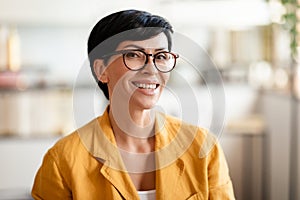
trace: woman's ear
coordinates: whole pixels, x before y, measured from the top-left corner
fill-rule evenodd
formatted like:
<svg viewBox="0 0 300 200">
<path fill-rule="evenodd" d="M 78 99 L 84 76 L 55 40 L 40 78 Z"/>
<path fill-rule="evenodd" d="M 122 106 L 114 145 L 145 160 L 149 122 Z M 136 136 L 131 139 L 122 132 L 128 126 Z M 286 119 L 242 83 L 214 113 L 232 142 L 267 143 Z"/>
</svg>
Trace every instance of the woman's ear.
<svg viewBox="0 0 300 200">
<path fill-rule="evenodd" d="M 106 67 L 103 60 L 101 59 L 96 59 L 93 64 L 93 68 L 98 80 L 102 82 L 103 83 L 108 83 L 109 80 L 108 79 L 106 68 Z"/>
</svg>

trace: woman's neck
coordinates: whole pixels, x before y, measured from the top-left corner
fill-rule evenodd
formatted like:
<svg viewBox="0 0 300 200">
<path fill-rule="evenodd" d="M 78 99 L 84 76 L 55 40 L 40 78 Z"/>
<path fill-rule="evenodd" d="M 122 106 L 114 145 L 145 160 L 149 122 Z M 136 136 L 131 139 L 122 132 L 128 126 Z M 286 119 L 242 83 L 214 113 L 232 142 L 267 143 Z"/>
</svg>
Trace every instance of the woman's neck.
<svg viewBox="0 0 300 200">
<path fill-rule="evenodd" d="M 118 114 L 111 109 L 109 111 L 109 116 L 114 134 L 116 142 L 123 160 L 125 166 L 129 171 L 129 175 L 133 183 L 137 190 L 146 190 L 155 189 L 155 171 L 152 170 L 155 169 L 155 157 L 153 152 L 155 151 L 154 122 L 151 116 L 151 112 L 147 111 L 138 112 L 138 111 L 133 112 L 131 111 L 127 113 L 131 113 L 127 116 L 123 113 L 119 113 L 116 118 L 113 113 Z M 132 160 L 134 160 L 134 166 L 132 166 Z M 119 126 L 126 126 L 123 129 Z M 136 156 L 142 154 L 142 157 Z M 148 167 L 150 166 L 150 173 Z M 121 119 L 120 116 L 124 116 Z"/>
<path fill-rule="evenodd" d="M 152 116 L 150 110 L 139 111 L 137 110 L 129 112 L 129 116 L 127 115 L 121 114 L 116 117 L 114 113 L 110 108 L 109 112 L 109 116 L 117 144 L 121 149 L 137 153 L 145 153 L 154 151 L 154 120 Z M 122 118 L 118 117 L 122 115 Z"/>
</svg>

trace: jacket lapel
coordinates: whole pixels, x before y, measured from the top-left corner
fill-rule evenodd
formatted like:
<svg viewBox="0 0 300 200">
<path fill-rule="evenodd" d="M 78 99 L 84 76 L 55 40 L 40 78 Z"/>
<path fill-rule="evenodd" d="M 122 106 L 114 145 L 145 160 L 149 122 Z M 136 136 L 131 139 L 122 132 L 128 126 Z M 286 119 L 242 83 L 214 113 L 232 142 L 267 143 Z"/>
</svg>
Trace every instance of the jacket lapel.
<svg viewBox="0 0 300 200">
<path fill-rule="evenodd" d="M 134 200 L 139 200 L 137 192 L 127 172 L 114 169 L 105 165 L 104 164 L 100 170 L 100 173 L 112 184 L 123 198 L 123 199 Z"/>
<path fill-rule="evenodd" d="M 105 112 L 102 117 L 96 119 L 92 121 L 86 126 L 85 126 L 77 131 L 82 141 L 87 149 L 102 165 L 100 172 L 118 191 L 121 196 L 125 199 L 138 199 L 138 195 L 132 182 L 128 174 L 124 165 L 120 154 L 114 138 L 113 132 L 110 125 L 108 114 L 109 113 Z"/>
</svg>

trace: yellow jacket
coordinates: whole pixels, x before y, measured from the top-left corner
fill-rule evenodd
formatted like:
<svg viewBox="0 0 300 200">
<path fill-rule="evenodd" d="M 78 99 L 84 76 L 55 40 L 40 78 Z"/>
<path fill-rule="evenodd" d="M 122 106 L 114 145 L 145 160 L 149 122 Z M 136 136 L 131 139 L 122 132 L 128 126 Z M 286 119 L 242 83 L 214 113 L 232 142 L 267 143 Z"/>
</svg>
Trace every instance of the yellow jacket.
<svg viewBox="0 0 300 200">
<path fill-rule="evenodd" d="M 36 176 L 32 191 L 32 196 L 36 199 L 48 199 L 52 200 L 65 199 L 90 200 L 97 199 L 117 200 L 122 199 L 135 200 L 139 199 L 137 192 L 128 174 L 124 168 L 120 154 L 117 148 L 107 111 L 102 116 L 95 119 L 81 128 L 57 142 L 46 154 L 42 164 Z M 221 200 L 234 199 L 232 184 L 228 172 L 227 164 L 221 148 L 213 136 L 206 131 L 197 127 L 184 123 L 177 119 L 169 116 L 158 114 L 156 117 L 155 153 L 156 171 L 156 199 L 161 200 L 208 199 Z"/>
</svg>

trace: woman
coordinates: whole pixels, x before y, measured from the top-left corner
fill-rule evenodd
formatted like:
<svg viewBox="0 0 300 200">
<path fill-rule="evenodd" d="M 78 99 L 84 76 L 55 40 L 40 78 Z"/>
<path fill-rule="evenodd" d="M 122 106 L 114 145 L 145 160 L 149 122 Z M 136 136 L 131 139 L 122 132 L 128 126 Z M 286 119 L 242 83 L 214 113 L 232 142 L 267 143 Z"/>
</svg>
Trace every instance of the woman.
<svg viewBox="0 0 300 200">
<path fill-rule="evenodd" d="M 176 64 L 177 54 L 171 52 L 172 42 L 171 35 L 173 31 L 171 25 L 163 18 L 146 12 L 135 10 L 125 10 L 110 15 L 100 20 L 92 30 L 88 42 L 88 52 L 92 72 L 99 86 L 109 101 L 109 105 L 103 115 L 97 118 L 68 136 L 62 139 L 48 151 L 36 176 L 31 195 L 36 199 L 162 199 L 234 199 L 233 191 L 225 159 L 220 147 L 214 138 L 203 129 L 184 123 L 177 119 L 154 111 L 154 107 L 160 96 Z M 204 150 L 208 145 L 212 148 Z"/>
</svg>

